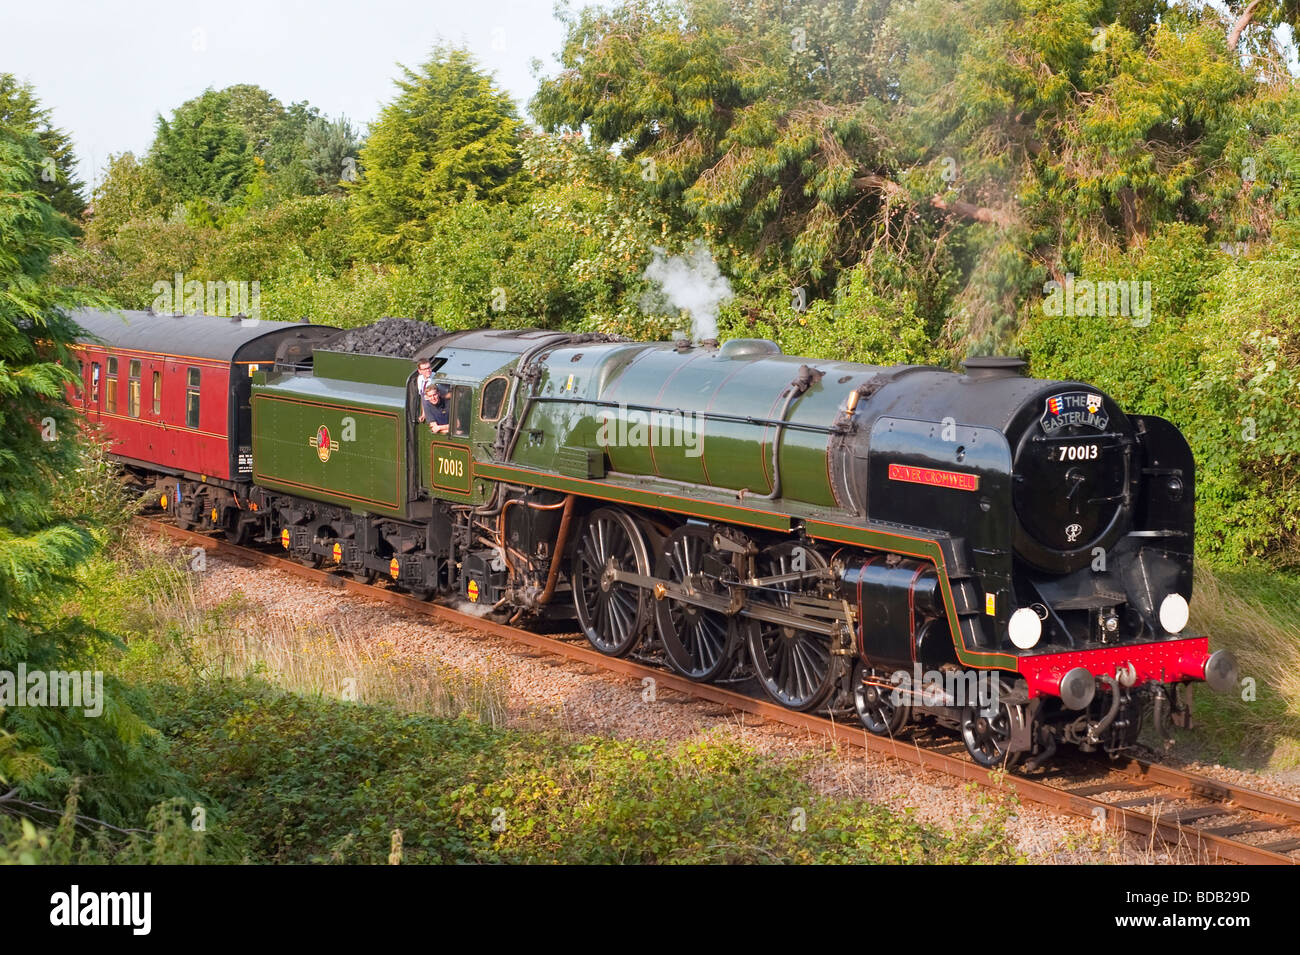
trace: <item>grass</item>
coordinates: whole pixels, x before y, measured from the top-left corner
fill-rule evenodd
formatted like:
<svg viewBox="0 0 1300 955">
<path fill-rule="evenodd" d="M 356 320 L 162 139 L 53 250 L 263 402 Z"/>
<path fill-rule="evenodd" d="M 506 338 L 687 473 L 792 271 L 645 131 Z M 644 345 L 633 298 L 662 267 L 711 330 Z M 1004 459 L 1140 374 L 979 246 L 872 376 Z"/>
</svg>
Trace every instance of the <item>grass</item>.
<svg viewBox="0 0 1300 955">
<path fill-rule="evenodd" d="M 153 620 L 146 622 L 152 638 L 135 642 L 124 662 L 128 675 L 148 681 L 164 674 L 192 681 L 218 681 L 257 677 L 283 689 L 306 696 L 362 703 L 382 703 L 403 711 L 446 717 L 468 716 L 492 726 L 503 726 L 507 718 L 508 680 L 504 672 L 469 673 L 399 652 L 391 642 L 370 640 L 340 623 L 304 623 L 282 615 L 266 615 L 240 595 L 210 610 L 198 606 L 191 577 L 172 596 L 152 608 Z"/>
<path fill-rule="evenodd" d="M 1198 567 L 1190 630 L 1211 635 L 1211 649 L 1229 648 L 1237 655 L 1243 680 L 1249 680 L 1236 695 L 1218 694 L 1205 687 L 1197 687 L 1194 714 L 1198 727 L 1191 734 L 1179 733 L 1181 746 L 1191 754 L 1236 766 L 1285 770 L 1300 765 L 1300 577 L 1290 573 L 1260 569 L 1213 570 Z"/>
</svg>

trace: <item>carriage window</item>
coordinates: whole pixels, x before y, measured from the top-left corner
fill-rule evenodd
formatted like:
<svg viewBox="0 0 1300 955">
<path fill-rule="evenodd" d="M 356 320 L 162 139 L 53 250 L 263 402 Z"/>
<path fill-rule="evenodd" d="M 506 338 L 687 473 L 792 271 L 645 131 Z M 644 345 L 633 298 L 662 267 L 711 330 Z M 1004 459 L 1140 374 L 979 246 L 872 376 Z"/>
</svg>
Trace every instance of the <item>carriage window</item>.
<svg viewBox="0 0 1300 955">
<path fill-rule="evenodd" d="M 482 394 L 480 413 L 481 420 L 492 422 L 497 421 L 501 416 L 503 404 L 507 389 L 507 380 L 502 377 L 493 379 L 484 386 Z"/>
<path fill-rule="evenodd" d="M 186 407 L 186 426 L 192 428 L 198 428 L 199 424 L 200 398 L 200 369 L 191 367 L 187 371 Z"/>
<path fill-rule="evenodd" d="M 130 360 L 129 365 L 128 394 L 128 413 L 130 417 L 139 417 L 141 401 L 141 360 Z"/>
<path fill-rule="evenodd" d="M 107 368 L 106 395 L 106 409 L 111 413 L 115 413 L 117 409 L 117 394 L 118 360 L 114 357 L 109 357 Z"/>
<path fill-rule="evenodd" d="M 91 403 L 97 406 L 99 403 L 99 392 L 101 365 L 97 362 L 92 363 L 91 382 Z"/>
<path fill-rule="evenodd" d="M 468 386 L 455 386 L 452 390 L 451 421 L 450 434 L 457 436 L 464 436 L 468 434 L 472 412 L 472 392 Z"/>
<path fill-rule="evenodd" d="M 162 377 L 160 371 L 153 371 L 152 376 L 152 411 L 155 416 L 159 416 L 161 412 L 162 388 Z"/>
<path fill-rule="evenodd" d="M 84 384 L 85 368 L 82 360 L 78 359 L 73 359 L 75 368 L 76 380 L 73 386 L 75 400 L 80 401 L 84 401 Z"/>
</svg>

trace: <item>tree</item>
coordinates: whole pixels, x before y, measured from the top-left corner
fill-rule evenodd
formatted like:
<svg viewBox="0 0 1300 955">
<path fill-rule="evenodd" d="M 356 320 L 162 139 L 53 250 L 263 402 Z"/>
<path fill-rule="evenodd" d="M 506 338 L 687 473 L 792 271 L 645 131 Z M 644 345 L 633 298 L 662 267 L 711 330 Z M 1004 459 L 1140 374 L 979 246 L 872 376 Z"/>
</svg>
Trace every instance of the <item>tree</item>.
<svg viewBox="0 0 1300 955">
<path fill-rule="evenodd" d="M 308 128 L 320 118 L 319 111 L 304 101 L 290 104 L 284 111 L 282 118 L 271 128 L 268 142 L 261 154 L 271 180 L 274 194 L 278 199 L 318 194 L 321 190 L 304 161 L 309 153 L 305 140 Z"/>
<path fill-rule="evenodd" d="M 267 91 L 259 86 L 251 84 L 236 84 L 219 91 L 226 99 L 226 115 L 241 127 L 255 154 L 265 159 L 276 129 L 287 118 L 287 111 L 280 101 Z"/>
<path fill-rule="evenodd" d="M 94 212 L 87 230 L 90 240 L 102 240 L 115 235 L 120 228 L 132 219 L 145 218 L 163 208 L 163 192 L 159 175 L 152 165 L 139 162 L 132 152 L 110 155 L 103 179 L 93 192 Z"/>
<path fill-rule="evenodd" d="M 809 0 L 662 0 L 588 9 L 570 19 L 558 76 L 543 82 L 531 108 L 551 132 L 583 132 L 641 174 L 645 188 L 672 203 L 689 226 L 743 254 L 736 267 L 783 274 L 815 300 L 831 295 L 843 270 L 863 265 L 880 296 L 910 295 L 927 326 L 945 328 L 950 341 L 983 350 L 1009 346 L 1021 304 L 1045 279 L 1077 268 L 1089 247 L 1125 248 L 1144 242 L 1161 222 L 1182 221 L 1259 232 L 1268 228 L 1259 186 L 1243 201 L 1242 181 L 1224 153 L 1249 162 L 1282 155 L 1280 109 L 1260 109 L 1269 94 L 1229 51 L 1218 13 L 1159 0 L 921 0 L 906 4 Z"/>
<path fill-rule="evenodd" d="M 302 142 L 303 156 L 300 161 L 305 168 L 317 192 L 343 193 L 342 183 L 354 181 L 357 176 L 358 160 L 360 145 L 359 137 L 345 116 L 333 122 L 319 116 L 307 125 Z"/>
<path fill-rule="evenodd" d="M 43 150 L 34 137 L 0 126 L 0 280 L 7 292 L 0 299 L 0 669 L 15 674 L 21 661 L 29 671 L 71 668 L 86 639 L 83 630 L 61 625 L 56 610 L 68 598 L 73 573 L 93 552 L 96 543 L 88 525 L 60 514 L 53 502 L 55 488 L 70 477 L 77 462 L 76 423 L 63 393 L 72 380 L 68 347 L 77 330 L 64 311 L 77 303 L 68 293 L 48 282 L 49 258 L 70 245 L 57 214 L 38 187 L 36 173 Z M 6 785 L 32 782 L 56 770 L 58 739 L 94 735 L 88 724 L 95 723 L 54 707 L 12 707 L 0 714 L 0 777 Z"/>
<path fill-rule="evenodd" d="M 479 71 L 473 57 L 464 50 L 439 48 L 417 72 L 403 67 L 403 79 L 398 79 L 399 96 L 384 108 L 361 151 L 362 174 L 355 186 L 353 210 L 360 240 L 379 254 L 402 253 L 429 235 L 429 218 L 453 202 L 473 196 L 492 201 L 520 199 L 524 191 L 519 149 L 521 122 L 509 95 L 493 87 L 491 77 Z"/>
<path fill-rule="evenodd" d="M 210 90 L 184 103 L 173 111 L 171 121 L 158 116 L 155 139 L 149 154 L 149 162 L 157 171 L 165 193 L 175 201 L 209 200 L 219 203 L 228 203 L 242 196 L 257 174 L 254 149 L 244 128 L 233 115 L 231 94 Z"/>
<path fill-rule="evenodd" d="M 85 211 L 86 203 L 83 195 L 84 183 L 76 179 L 75 168 L 77 163 L 69 134 L 53 126 L 50 109 L 41 106 L 32 86 L 18 81 L 11 73 L 0 73 L 0 125 L 34 135 L 40 147 L 38 162 L 38 190 L 46 196 L 57 211 L 73 220 L 79 219 Z"/>
<path fill-rule="evenodd" d="M 1231 24 L 1226 45 L 1231 49 L 1237 49 L 1243 36 L 1251 25 L 1263 25 L 1270 31 L 1280 25 L 1300 26 L 1300 0 L 1233 0 L 1228 4 Z"/>
<path fill-rule="evenodd" d="M 588 130 L 593 143 L 613 149 L 638 169 L 649 190 L 674 203 L 711 237 L 738 246 L 773 265 L 789 260 L 802 279 L 830 289 L 837 269 L 858 259 L 874 240 L 872 225 L 895 201 L 892 178 L 896 167 L 889 124 L 890 83 L 874 35 L 881 33 L 888 4 L 881 2 L 826 4 L 816 0 L 687 0 L 683 2 L 626 3 L 613 9 L 591 8 L 570 21 L 558 77 L 543 82 L 531 108 L 546 129 L 557 132 Z"/>
</svg>

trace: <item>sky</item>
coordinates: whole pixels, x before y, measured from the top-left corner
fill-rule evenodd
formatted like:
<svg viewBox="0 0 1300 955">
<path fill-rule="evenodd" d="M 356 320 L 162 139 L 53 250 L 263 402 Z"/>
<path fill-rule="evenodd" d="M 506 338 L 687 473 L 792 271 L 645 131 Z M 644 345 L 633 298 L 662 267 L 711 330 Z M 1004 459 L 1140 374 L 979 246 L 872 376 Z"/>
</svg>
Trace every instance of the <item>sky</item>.
<svg viewBox="0 0 1300 955">
<path fill-rule="evenodd" d="M 78 2 L 71 0 L 0 0 L 0 70 L 32 83 L 43 104 L 52 109 L 54 122 L 72 136 L 82 179 L 91 187 L 111 154 L 130 150 L 141 156 L 152 142 L 156 118 L 206 89 L 245 83 L 260 85 L 284 103 L 306 100 L 332 118 L 345 115 L 358 127 L 370 123 L 394 93 L 400 64 L 417 68 L 439 40 L 468 48 L 523 109 L 537 87 L 531 61 L 542 60 L 543 75 L 554 75 L 564 34 L 551 0 L 177 0 Z"/>
</svg>

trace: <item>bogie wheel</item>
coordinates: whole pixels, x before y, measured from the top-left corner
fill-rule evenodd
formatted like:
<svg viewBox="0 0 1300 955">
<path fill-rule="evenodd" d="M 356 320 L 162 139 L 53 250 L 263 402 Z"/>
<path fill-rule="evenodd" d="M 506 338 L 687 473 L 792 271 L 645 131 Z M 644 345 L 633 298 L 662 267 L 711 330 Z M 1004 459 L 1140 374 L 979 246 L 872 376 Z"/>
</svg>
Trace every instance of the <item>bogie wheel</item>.
<svg viewBox="0 0 1300 955">
<path fill-rule="evenodd" d="M 831 653 L 830 638 L 821 634 L 775 623 L 749 618 L 744 623 L 751 660 L 760 681 L 769 695 L 781 705 L 797 711 L 809 711 L 821 706 L 835 690 L 845 669 L 845 658 Z M 796 542 L 784 542 L 764 550 L 758 555 L 756 573 L 758 577 L 788 574 L 803 570 L 817 570 L 826 567 L 825 558 L 810 547 Z M 788 610 L 794 593 L 815 592 L 813 587 L 793 582 L 778 586 L 766 601 Z"/>
<path fill-rule="evenodd" d="M 859 661 L 855 665 L 853 679 L 855 709 L 866 730 L 874 735 L 892 738 L 900 732 L 909 720 L 910 712 L 908 705 L 896 699 L 894 690 L 890 688 L 888 678 Z"/>
<path fill-rule="evenodd" d="M 293 557 L 300 563 L 310 568 L 319 569 L 325 565 L 326 560 L 326 556 L 304 549 L 296 549 L 291 552 Z"/>
<path fill-rule="evenodd" d="M 981 766 L 988 768 L 1012 768 L 1024 754 L 1020 752 L 1010 752 L 1009 748 L 1011 735 L 1012 721 L 1008 704 L 1002 702 L 997 705 L 996 712 L 991 716 L 985 707 L 968 706 L 963 710 L 961 732 L 968 751 L 974 761 Z"/>
<path fill-rule="evenodd" d="M 700 682 L 714 681 L 729 674 L 734 664 L 740 642 L 740 632 L 736 620 L 724 614 L 665 596 L 654 605 L 657 631 L 671 667 L 687 678 Z M 700 593 L 725 596 L 726 589 L 719 580 L 736 579 L 735 571 L 727 560 L 713 550 L 712 533 L 702 525 L 686 524 L 674 530 L 662 543 L 657 558 L 655 576 Z"/>
<path fill-rule="evenodd" d="M 652 569 L 644 533 L 627 512 L 617 508 L 599 508 L 587 516 L 577 537 L 571 568 L 571 584 L 579 623 L 593 647 L 603 653 L 617 657 L 625 656 L 637 646 L 649 623 L 652 598 L 646 589 L 612 579 L 610 571 L 619 570 L 648 577 Z"/>
<path fill-rule="evenodd" d="M 177 526 L 186 531 L 193 531 L 198 528 L 201 518 L 201 512 L 187 501 L 176 505 L 174 514 Z"/>
</svg>

